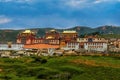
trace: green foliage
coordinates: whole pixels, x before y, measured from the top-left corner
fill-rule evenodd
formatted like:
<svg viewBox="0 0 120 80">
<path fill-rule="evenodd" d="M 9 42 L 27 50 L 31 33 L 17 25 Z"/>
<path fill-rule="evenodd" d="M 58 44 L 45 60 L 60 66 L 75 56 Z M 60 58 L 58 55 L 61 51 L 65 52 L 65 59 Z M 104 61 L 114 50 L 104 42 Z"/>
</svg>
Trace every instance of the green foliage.
<svg viewBox="0 0 120 80">
<path fill-rule="evenodd" d="M 73 66 L 67 66 L 69 65 L 60 67 L 60 70 L 63 71 L 68 72 L 72 74 L 78 74 L 83 73 L 83 70 L 77 67 Z"/>
<path fill-rule="evenodd" d="M 120 38 L 120 27 L 110 26 L 102 26 L 97 28 L 93 28 L 82 26 L 76 26 L 76 27 L 65 29 L 56 29 L 58 32 L 62 32 L 64 30 L 76 30 L 78 33 L 80 37 L 84 37 L 84 35 L 88 35 L 92 34 L 93 35 L 97 35 L 95 34 L 102 36 L 100 37 L 111 38 Z M 13 43 L 16 42 L 17 35 L 22 31 L 25 31 L 23 30 L 0 30 L 0 39 L 1 43 L 7 43 L 8 41 L 12 41 Z M 52 29 L 53 29 L 55 28 L 34 28 L 30 30 L 36 30 L 37 32 L 37 37 L 43 37 L 44 36 L 46 31 L 48 31 Z M 105 27 L 105 29 L 102 28 Z"/>
<path fill-rule="evenodd" d="M 100 36 L 104 38 L 110 39 L 113 38 L 120 38 L 120 34 L 101 34 Z"/>
<path fill-rule="evenodd" d="M 38 62 L 42 64 L 43 64 L 47 62 L 47 59 L 36 56 L 32 57 L 33 59 L 35 60 L 31 62 L 35 63 Z"/>
<path fill-rule="evenodd" d="M 1 69 L 0 76 L 0 80 L 120 80 L 120 61 L 119 57 L 115 57 L 111 56 L 107 57 L 108 56 L 70 56 L 52 57 L 39 57 L 35 56 L 33 57 L 25 57 L 17 59 L 1 58 L 0 59 L 0 71 Z M 79 60 L 82 61 L 94 61 L 98 66 L 91 65 L 91 64 L 82 63 L 80 62 L 79 64 Z M 73 62 L 77 60 L 78 62 Z M 104 64 L 106 65 L 101 65 Z M 44 61 L 45 59 L 45 63 Z M 46 61 L 47 59 L 47 63 Z"/>
</svg>

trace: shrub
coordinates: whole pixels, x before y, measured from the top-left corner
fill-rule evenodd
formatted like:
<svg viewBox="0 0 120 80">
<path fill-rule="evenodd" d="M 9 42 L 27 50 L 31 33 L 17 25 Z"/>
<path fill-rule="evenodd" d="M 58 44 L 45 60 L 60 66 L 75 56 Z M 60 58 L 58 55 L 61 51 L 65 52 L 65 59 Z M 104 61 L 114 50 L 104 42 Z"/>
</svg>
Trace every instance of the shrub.
<svg viewBox="0 0 120 80">
<path fill-rule="evenodd" d="M 42 64 L 47 62 L 47 59 L 42 59 L 41 62 Z"/>
<path fill-rule="evenodd" d="M 42 67 L 42 70 L 38 72 L 37 78 L 40 79 L 45 79 L 56 78 L 54 77 L 56 74 L 60 74 L 58 73 L 60 72 L 54 69 L 44 67 L 43 69 Z"/>
<path fill-rule="evenodd" d="M 82 69 L 72 66 L 63 66 L 59 69 L 62 71 L 67 72 L 73 75 L 74 74 L 82 74 L 84 71 Z"/>
<path fill-rule="evenodd" d="M 46 63 L 47 61 L 48 60 L 40 57 L 36 57 L 38 56 L 32 58 L 35 60 L 31 61 L 35 63 L 36 62 L 40 62 L 42 64 Z"/>
</svg>

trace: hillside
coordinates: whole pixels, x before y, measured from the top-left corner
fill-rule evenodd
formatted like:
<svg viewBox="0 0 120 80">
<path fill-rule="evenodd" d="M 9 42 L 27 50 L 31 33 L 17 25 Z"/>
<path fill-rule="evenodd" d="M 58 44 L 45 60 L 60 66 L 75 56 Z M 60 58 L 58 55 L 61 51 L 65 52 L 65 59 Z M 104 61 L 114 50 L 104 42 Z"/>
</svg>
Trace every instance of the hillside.
<svg viewBox="0 0 120 80">
<path fill-rule="evenodd" d="M 101 26 L 96 28 L 92 28 L 83 26 L 76 26 L 76 27 L 65 29 L 56 29 L 57 31 L 62 32 L 64 30 L 75 30 L 79 33 L 79 37 L 80 35 L 84 35 L 97 32 L 103 37 L 108 38 L 113 38 L 111 37 L 116 38 L 120 38 L 120 34 L 119 36 L 120 32 L 120 27 L 114 26 Z M 24 30 L 0 30 L 0 43 L 5 43 L 9 41 L 16 42 L 16 40 L 17 34 L 21 32 L 22 31 Z M 37 31 L 37 36 L 40 37 L 44 36 L 46 31 L 48 31 L 52 29 L 55 29 L 53 28 L 33 28 L 30 30 L 34 30 Z"/>
<path fill-rule="evenodd" d="M 0 80 L 120 80 L 120 57 L 110 56 L 109 57 L 105 56 L 70 56 L 52 57 L 42 57 L 32 56 L 34 57 L 30 57 L 14 58 L 0 58 Z"/>
</svg>

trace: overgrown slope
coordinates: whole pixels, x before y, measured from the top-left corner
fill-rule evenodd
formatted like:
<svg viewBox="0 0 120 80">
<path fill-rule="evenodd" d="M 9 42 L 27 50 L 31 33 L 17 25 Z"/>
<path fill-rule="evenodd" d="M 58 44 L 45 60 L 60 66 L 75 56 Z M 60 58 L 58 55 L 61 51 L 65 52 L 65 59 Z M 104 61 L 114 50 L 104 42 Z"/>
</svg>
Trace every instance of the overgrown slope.
<svg viewBox="0 0 120 80">
<path fill-rule="evenodd" d="M 37 57 L 33 56 L 35 57 L 26 57 L 17 59 L 1 58 L 0 59 L 0 80 L 120 80 L 120 57 L 114 57 L 96 56 L 70 56 L 52 57 Z"/>
<path fill-rule="evenodd" d="M 65 29 L 56 29 L 57 31 L 62 32 L 64 30 L 76 30 L 78 32 L 79 36 L 82 35 L 86 35 L 92 33 L 96 33 L 97 31 L 100 35 L 101 36 L 107 38 L 120 38 L 119 33 L 120 35 L 120 27 L 112 26 L 102 26 L 97 28 L 93 28 L 82 26 L 76 26 L 76 27 Z M 0 43 L 5 43 L 9 41 L 12 41 L 13 43 L 16 42 L 16 38 L 18 33 L 22 32 L 20 31 L 25 31 L 23 30 L 0 30 Z M 55 29 L 53 28 L 33 28 L 30 30 L 35 30 L 37 33 L 37 37 L 43 37 L 44 36 L 46 31 L 48 31 L 52 29 Z M 119 36 L 116 36 L 117 35 Z M 114 37 L 115 36 L 117 37 Z"/>
</svg>

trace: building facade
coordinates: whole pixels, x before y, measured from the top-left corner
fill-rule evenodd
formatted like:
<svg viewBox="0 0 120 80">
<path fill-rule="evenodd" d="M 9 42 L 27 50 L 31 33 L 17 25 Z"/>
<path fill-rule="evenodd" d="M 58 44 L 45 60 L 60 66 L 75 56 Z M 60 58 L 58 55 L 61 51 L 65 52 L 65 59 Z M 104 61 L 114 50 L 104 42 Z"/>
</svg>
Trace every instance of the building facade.
<svg viewBox="0 0 120 80">
<path fill-rule="evenodd" d="M 53 30 L 51 30 L 47 32 L 46 33 L 44 37 L 42 38 L 36 38 L 36 33 L 30 30 L 25 30 L 25 31 L 20 33 L 19 35 L 18 33 L 17 39 L 17 43 L 21 44 L 19 43 L 24 44 L 48 44 L 55 45 L 59 45 L 60 43 L 59 38 L 60 40 L 60 35 L 57 31 Z"/>
<path fill-rule="evenodd" d="M 80 43 L 80 48 L 84 49 L 88 51 L 103 51 L 101 52 L 107 51 L 108 47 L 108 40 L 107 40 L 103 38 L 101 38 L 89 36 L 90 37 L 82 38 L 78 38 L 77 41 L 78 42 Z"/>
<path fill-rule="evenodd" d="M 107 43 L 103 42 L 87 42 L 85 43 L 84 44 L 84 49 L 88 51 L 98 51 L 103 52 L 107 51 Z"/>
<path fill-rule="evenodd" d="M 67 41 L 66 46 L 60 48 L 62 49 L 67 50 L 78 50 L 79 48 L 79 43 L 77 42 L 68 42 Z"/>
<path fill-rule="evenodd" d="M 67 45 L 72 45 L 72 43 L 74 47 L 74 43 L 78 43 L 77 42 L 78 34 L 77 32 L 72 30 L 73 31 L 69 30 L 65 30 L 67 31 L 63 31 L 61 34 L 60 43 L 60 47 L 66 49 L 73 49 L 71 48 Z M 75 44 L 75 45 L 76 45 L 77 44 Z"/>
<path fill-rule="evenodd" d="M 0 50 L 23 50 L 24 44 L 10 44 L 12 45 L 6 44 L 0 44 Z"/>
<path fill-rule="evenodd" d="M 110 43 L 108 43 L 109 51 L 116 52 L 120 52 L 120 39 L 112 38 L 111 40 L 110 38 L 108 42 Z"/>
<path fill-rule="evenodd" d="M 71 41 L 76 41 L 77 37 L 78 37 L 78 33 L 75 31 L 63 31 L 61 34 L 62 40 L 64 40 L 68 42 Z"/>
<path fill-rule="evenodd" d="M 26 30 L 18 34 L 17 39 L 17 43 L 20 44 L 33 44 L 34 42 L 34 38 L 35 40 L 36 33 L 30 30 Z"/>
</svg>

